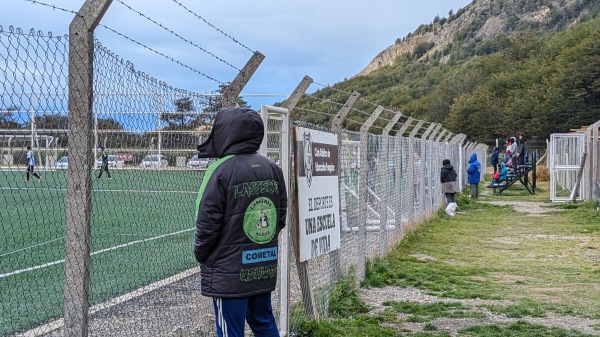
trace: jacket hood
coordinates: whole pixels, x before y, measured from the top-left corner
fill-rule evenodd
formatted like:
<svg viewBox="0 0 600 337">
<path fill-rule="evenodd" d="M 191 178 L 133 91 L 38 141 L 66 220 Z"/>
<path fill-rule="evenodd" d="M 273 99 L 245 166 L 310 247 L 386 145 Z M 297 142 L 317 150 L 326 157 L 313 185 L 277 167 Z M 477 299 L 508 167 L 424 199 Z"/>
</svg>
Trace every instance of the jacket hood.
<svg viewBox="0 0 600 337">
<path fill-rule="evenodd" d="M 501 162 L 501 168 L 505 168 L 506 166 L 505 162 Z"/>
<path fill-rule="evenodd" d="M 255 111 L 249 108 L 237 107 L 229 107 L 218 112 L 214 120 L 212 129 L 210 134 L 206 141 L 198 146 L 198 158 L 221 158 L 227 155 L 232 155 L 256 153 L 260 147 L 264 136 L 264 124 L 259 114 Z"/>
<path fill-rule="evenodd" d="M 477 155 L 476 153 L 472 153 L 469 160 L 469 163 L 473 163 L 473 162 L 477 161 Z"/>
</svg>

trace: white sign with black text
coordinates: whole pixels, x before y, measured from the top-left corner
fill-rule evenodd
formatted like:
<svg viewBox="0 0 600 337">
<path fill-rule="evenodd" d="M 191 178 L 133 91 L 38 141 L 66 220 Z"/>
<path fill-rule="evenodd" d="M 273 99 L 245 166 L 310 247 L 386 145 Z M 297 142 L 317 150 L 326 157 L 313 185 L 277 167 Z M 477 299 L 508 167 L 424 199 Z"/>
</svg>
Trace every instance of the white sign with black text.
<svg viewBox="0 0 600 337">
<path fill-rule="evenodd" d="M 338 249 L 340 245 L 340 220 L 338 166 L 338 140 L 336 134 L 299 127 L 295 128 L 296 149 L 295 154 L 298 209 L 298 239 L 297 246 L 299 250 L 297 258 L 303 262 Z"/>
</svg>

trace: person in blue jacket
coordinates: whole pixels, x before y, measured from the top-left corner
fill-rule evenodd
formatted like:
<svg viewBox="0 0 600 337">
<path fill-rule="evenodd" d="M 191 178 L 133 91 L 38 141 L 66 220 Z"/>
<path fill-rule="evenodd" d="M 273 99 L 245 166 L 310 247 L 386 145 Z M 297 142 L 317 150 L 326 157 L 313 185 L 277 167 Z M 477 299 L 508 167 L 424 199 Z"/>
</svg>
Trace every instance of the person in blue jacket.
<svg viewBox="0 0 600 337">
<path fill-rule="evenodd" d="M 505 163 L 503 162 L 502 161 L 499 173 L 499 182 L 505 181 L 507 180 L 508 172 L 508 168 L 507 168 Z"/>
<path fill-rule="evenodd" d="M 216 115 L 211 133 L 206 141 L 198 147 L 198 158 L 220 158 L 210 166 L 204 174 L 196 202 L 196 229 L 194 247 L 195 258 L 200 264 L 202 294 L 213 299 L 217 332 L 218 337 L 229 336 L 244 337 L 245 321 L 256 336 L 280 337 L 272 310 L 271 293 L 276 288 L 278 260 L 278 234 L 286 226 L 287 193 L 282 169 L 269 159 L 257 153 L 264 137 L 264 125 L 259 113 L 248 108 L 230 107 L 219 111 Z"/>
<path fill-rule="evenodd" d="M 494 170 L 493 173 L 496 173 L 498 169 L 499 153 L 498 147 L 494 147 L 494 148 L 490 157 L 490 163 L 493 167 Z"/>
<path fill-rule="evenodd" d="M 471 193 L 471 198 L 474 199 L 478 198 L 478 185 L 480 181 L 481 171 L 481 164 L 478 162 L 476 153 L 472 153 L 469 160 L 469 166 L 467 170 L 467 180 L 470 185 Z"/>
</svg>

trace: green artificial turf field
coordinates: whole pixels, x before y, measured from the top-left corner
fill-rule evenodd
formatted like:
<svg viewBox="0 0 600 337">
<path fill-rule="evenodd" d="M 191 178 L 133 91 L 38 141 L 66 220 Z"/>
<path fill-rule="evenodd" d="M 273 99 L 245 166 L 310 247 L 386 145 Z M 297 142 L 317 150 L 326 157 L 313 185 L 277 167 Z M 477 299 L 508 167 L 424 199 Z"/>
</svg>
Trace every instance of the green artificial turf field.
<svg viewBox="0 0 600 337">
<path fill-rule="evenodd" d="M 92 201 L 90 301 L 93 305 L 195 266 L 192 250 L 194 231 L 194 204 L 201 181 L 203 172 L 189 170 L 173 171 L 128 170 L 111 170 L 112 179 L 108 180 L 105 172 L 101 179 L 93 181 Z M 0 290 L 2 300 L 0 306 L 0 336 L 30 328 L 63 315 L 63 281 L 65 250 L 66 194 L 66 171 L 41 171 L 42 182 L 33 177 L 26 184 L 24 171 L 0 170 Z M 98 171 L 93 171 L 91 177 L 96 178 Z"/>
</svg>

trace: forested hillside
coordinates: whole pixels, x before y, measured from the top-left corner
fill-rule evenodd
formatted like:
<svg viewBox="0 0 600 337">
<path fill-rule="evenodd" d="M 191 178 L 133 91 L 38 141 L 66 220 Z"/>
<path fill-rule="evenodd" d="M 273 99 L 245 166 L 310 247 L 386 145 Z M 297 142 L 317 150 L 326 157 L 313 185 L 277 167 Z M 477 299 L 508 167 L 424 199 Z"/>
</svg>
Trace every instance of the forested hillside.
<svg viewBox="0 0 600 337">
<path fill-rule="evenodd" d="M 544 140 L 550 133 L 563 132 L 600 120 L 600 1 L 554 1 L 542 0 L 510 1 L 477 0 L 456 14 L 450 13 L 448 19 L 435 17 L 433 23 L 422 26 L 384 51 L 359 75 L 312 94 L 322 100 L 306 98 L 300 101 L 295 118 L 316 123 L 328 123 L 325 117 L 311 114 L 310 110 L 332 109 L 326 101 L 344 102 L 352 91 L 358 91 L 364 99 L 413 117 L 443 124 L 454 133 L 465 133 L 478 142 L 492 143 L 494 139 L 525 132 L 531 140 Z M 362 101 L 355 110 L 373 112 L 373 107 Z M 353 111 L 352 120 L 365 120 L 365 114 Z M 387 64 L 384 55 L 389 55 L 396 51 L 395 58 Z M 360 124 L 354 123 L 348 129 L 356 129 Z"/>
</svg>

